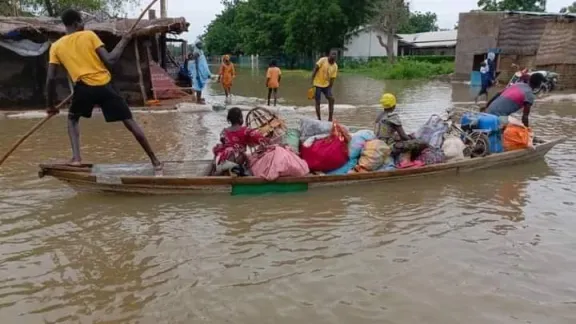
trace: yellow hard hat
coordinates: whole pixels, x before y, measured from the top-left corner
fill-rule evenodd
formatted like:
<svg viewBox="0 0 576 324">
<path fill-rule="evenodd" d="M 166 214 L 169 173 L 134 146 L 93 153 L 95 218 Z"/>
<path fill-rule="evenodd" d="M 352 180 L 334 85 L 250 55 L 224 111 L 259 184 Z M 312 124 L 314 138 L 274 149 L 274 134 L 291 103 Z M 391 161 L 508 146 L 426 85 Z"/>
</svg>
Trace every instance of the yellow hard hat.
<svg viewBox="0 0 576 324">
<path fill-rule="evenodd" d="M 396 105 L 396 98 L 393 94 L 389 93 L 384 93 L 381 98 L 380 101 L 380 103 L 384 109 L 390 109 L 395 107 Z"/>
</svg>

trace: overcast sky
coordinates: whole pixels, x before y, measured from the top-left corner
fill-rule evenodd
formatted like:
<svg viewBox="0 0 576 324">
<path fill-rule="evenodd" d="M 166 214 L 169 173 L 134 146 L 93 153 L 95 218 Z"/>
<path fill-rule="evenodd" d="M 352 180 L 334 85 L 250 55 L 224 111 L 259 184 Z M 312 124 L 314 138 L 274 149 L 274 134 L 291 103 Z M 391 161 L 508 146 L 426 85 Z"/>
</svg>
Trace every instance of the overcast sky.
<svg viewBox="0 0 576 324">
<path fill-rule="evenodd" d="M 190 24 L 189 32 L 181 36 L 189 40 L 195 40 L 198 35 L 202 34 L 205 28 L 223 8 L 219 0 L 167 0 L 168 17 L 185 17 Z M 459 12 L 467 12 L 477 8 L 477 0 L 412 0 L 410 2 L 412 11 L 420 11 L 424 12 L 428 11 L 435 12 L 438 17 L 438 24 L 440 28 L 453 28 L 457 21 Z M 559 12 L 560 8 L 565 7 L 574 1 L 572 0 L 547 0 L 547 11 L 552 12 Z M 133 16 L 137 16 L 142 9 L 147 5 L 147 0 L 141 0 L 142 5 L 136 8 L 129 10 Z M 159 5 L 156 3 L 156 8 L 159 16 Z"/>
</svg>

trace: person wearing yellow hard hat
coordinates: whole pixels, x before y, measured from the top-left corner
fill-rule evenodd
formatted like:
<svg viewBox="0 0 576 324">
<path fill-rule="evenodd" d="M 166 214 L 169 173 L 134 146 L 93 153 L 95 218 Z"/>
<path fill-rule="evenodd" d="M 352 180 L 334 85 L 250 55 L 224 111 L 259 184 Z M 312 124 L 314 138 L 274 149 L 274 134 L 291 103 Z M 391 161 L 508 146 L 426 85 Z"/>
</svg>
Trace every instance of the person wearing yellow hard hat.
<svg viewBox="0 0 576 324">
<path fill-rule="evenodd" d="M 412 136 L 407 134 L 404 129 L 399 115 L 396 111 L 397 98 L 392 94 L 390 93 L 384 93 L 380 99 L 380 103 L 383 109 L 378 115 L 375 122 L 375 133 L 377 138 L 387 143 L 391 147 L 393 156 L 406 152 L 411 152 L 414 157 L 418 155 L 427 145 L 416 139 Z"/>
</svg>

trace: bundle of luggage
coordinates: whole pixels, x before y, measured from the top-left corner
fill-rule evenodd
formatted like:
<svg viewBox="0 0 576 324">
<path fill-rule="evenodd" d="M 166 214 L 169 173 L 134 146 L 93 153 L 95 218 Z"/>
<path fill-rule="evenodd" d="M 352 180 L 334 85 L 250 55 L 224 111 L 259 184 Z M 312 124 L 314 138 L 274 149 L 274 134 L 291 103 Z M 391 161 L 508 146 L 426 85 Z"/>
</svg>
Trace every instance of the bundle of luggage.
<svg viewBox="0 0 576 324">
<path fill-rule="evenodd" d="M 439 124 L 437 120 L 431 119 L 414 135 L 429 145 L 415 157 L 408 154 L 394 154 L 394 149 L 381 140 L 377 139 L 373 131 L 364 129 L 352 132 L 347 127 L 336 122 L 319 121 L 314 119 L 304 118 L 300 122 L 300 127 L 288 129 L 282 138 L 281 144 L 269 146 L 266 151 L 253 155 L 250 164 L 252 174 L 269 180 L 273 180 L 281 176 L 302 176 L 310 173 L 319 174 L 338 175 L 361 172 L 385 171 L 399 168 L 418 167 L 438 163 L 442 163 L 450 159 L 461 157 L 464 145 L 461 140 L 455 137 L 444 140 L 446 127 Z"/>
<path fill-rule="evenodd" d="M 283 135 L 279 144 L 270 145 L 266 149 L 252 155 L 250 159 L 250 167 L 253 175 L 272 181 L 283 176 L 304 176 L 310 173 L 318 174 L 337 175 L 362 172 L 385 171 L 403 168 L 411 168 L 446 162 L 465 158 L 464 153 L 466 146 L 460 137 L 448 133 L 447 125 L 437 116 L 433 116 L 414 133 L 413 137 L 425 143 L 427 148 L 421 151 L 415 156 L 409 153 L 396 154 L 395 149 L 376 137 L 372 130 L 363 129 L 352 132 L 349 128 L 336 122 L 320 121 L 308 118 L 301 119 L 299 128 L 288 129 Z M 507 123 L 503 132 L 498 132 L 498 139 L 506 151 L 526 148 L 532 145 L 532 132 L 512 117 Z"/>
<path fill-rule="evenodd" d="M 509 151 L 519 150 L 534 147 L 533 142 L 534 136 L 532 130 L 524 125 L 521 121 L 511 116 L 501 117 L 485 113 L 476 113 L 471 112 L 463 114 L 460 122 L 464 129 L 467 125 L 472 128 L 481 130 L 487 134 L 489 142 L 489 153 L 499 153 Z"/>
</svg>

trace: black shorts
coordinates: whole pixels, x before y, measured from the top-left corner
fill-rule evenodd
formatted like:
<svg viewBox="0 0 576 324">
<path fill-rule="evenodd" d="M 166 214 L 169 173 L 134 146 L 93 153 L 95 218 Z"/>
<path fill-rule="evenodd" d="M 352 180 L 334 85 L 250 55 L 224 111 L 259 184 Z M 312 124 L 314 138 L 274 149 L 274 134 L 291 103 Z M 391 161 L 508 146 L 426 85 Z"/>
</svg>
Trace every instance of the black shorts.
<svg viewBox="0 0 576 324">
<path fill-rule="evenodd" d="M 110 83 L 102 86 L 90 86 L 80 81 L 74 86 L 74 93 L 68 115 L 70 119 L 79 119 L 80 117 L 89 118 L 92 116 L 92 112 L 95 105 L 100 106 L 106 122 L 112 122 L 128 120 L 133 118 L 131 111 L 126 102 L 112 86 Z"/>
</svg>

